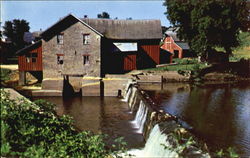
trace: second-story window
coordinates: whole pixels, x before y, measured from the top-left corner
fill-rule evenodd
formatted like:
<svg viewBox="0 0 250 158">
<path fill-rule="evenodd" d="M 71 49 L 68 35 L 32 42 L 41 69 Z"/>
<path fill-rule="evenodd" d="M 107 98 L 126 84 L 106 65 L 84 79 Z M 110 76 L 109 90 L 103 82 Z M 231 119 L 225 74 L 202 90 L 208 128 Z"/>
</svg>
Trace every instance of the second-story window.
<svg viewBox="0 0 250 158">
<path fill-rule="evenodd" d="M 64 38 L 63 33 L 61 33 L 57 35 L 57 44 L 63 44 L 63 36 Z"/>
<path fill-rule="evenodd" d="M 90 43 L 90 34 L 83 34 L 83 44 L 85 45 Z"/>
<path fill-rule="evenodd" d="M 34 62 L 32 63 L 37 62 L 38 53 L 37 52 L 33 52 L 32 54 L 31 52 L 31 61 Z"/>
<path fill-rule="evenodd" d="M 33 53 L 29 53 L 25 55 L 26 57 L 26 62 L 28 63 L 32 63 L 30 62 L 34 63 L 37 62 L 38 53 L 36 52 L 31 52 Z"/>
</svg>

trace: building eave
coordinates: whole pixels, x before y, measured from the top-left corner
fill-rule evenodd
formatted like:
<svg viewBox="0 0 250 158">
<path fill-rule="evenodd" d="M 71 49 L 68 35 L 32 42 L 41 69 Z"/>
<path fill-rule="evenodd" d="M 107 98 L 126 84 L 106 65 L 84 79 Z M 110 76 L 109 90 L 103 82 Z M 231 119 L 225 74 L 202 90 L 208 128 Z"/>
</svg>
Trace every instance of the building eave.
<svg viewBox="0 0 250 158">
<path fill-rule="evenodd" d="M 57 25 L 58 25 L 63 21 L 67 19 L 65 18 L 69 18 L 71 17 L 75 19 L 83 24 L 97 34 L 103 37 L 103 35 L 92 27 L 80 19 L 71 14 L 68 15 L 61 19 L 51 26 L 41 33 L 41 37 L 44 39 L 47 33 L 50 32 L 51 32 L 51 30 L 55 29 Z"/>
<path fill-rule="evenodd" d="M 42 41 L 40 40 L 36 42 L 25 47 L 21 49 L 16 52 L 17 55 L 20 56 L 26 53 L 30 50 L 31 50 L 38 45 L 42 43 Z"/>
</svg>

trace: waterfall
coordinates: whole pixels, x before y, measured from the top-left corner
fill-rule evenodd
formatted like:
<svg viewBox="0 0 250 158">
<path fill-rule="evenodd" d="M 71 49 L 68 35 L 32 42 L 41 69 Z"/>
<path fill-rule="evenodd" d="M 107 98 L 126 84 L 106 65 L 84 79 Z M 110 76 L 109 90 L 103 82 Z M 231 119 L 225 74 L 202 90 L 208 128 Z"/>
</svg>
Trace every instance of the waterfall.
<svg viewBox="0 0 250 158">
<path fill-rule="evenodd" d="M 132 121 L 130 122 L 135 126 L 133 127 L 137 128 L 137 133 L 143 133 L 144 125 L 147 117 L 148 109 L 147 107 L 141 99 L 139 106 L 139 107 L 136 114 L 135 119 Z"/>
<path fill-rule="evenodd" d="M 128 102 L 131 92 L 131 89 L 133 89 L 128 87 L 125 98 L 121 100 L 124 102 Z"/>
<path fill-rule="evenodd" d="M 169 146 L 169 142 L 167 140 L 167 135 L 161 132 L 158 124 L 157 123 L 151 131 L 148 139 L 143 149 L 133 149 L 129 151 L 128 151 L 126 155 L 130 155 L 133 157 L 178 157 L 178 154 L 168 149 L 165 149 L 164 146 Z M 124 157 L 128 157 L 130 156 L 126 156 Z"/>
<path fill-rule="evenodd" d="M 136 100 L 136 95 L 137 89 L 133 87 L 129 89 L 131 89 L 131 90 L 130 94 L 131 92 L 129 99 L 128 100 L 128 104 L 131 110 L 133 110 Z"/>
</svg>

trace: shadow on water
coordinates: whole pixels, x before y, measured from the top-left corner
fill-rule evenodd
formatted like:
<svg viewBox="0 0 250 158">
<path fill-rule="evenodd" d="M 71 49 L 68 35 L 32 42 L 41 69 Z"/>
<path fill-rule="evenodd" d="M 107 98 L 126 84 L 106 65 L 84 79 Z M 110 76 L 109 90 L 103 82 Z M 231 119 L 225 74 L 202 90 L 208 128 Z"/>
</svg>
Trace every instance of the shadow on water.
<svg viewBox="0 0 250 158">
<path fill-rule="evenodd" d="M 44 99 L 57 105 L 56 110 L 58 115 L 62 115 L 66 114 L 71 116 L 73 118 L 75 126 L 80 131 L 84 130 L 88 130 L 93 132 L 107 135 L 106 142 L 109 145 L 113 144 L 115 139 L 119 137 L 124 137 L 124 139 L 128 144 L 128 148 L 135 148 L 142 147 L 144 143 L 143 135 L 137 134 L 130 123 L 134 118 L 133 114 L 131 114 L 129 109 L 127 103 L 123 102 L 118 98 L 114 97 L 40 97 L 35 99 Z"/>
<path fill-rule="evenodd" d="M 209 84 L 201 86 L 195 86 L 187 84 L 166 84 L 162 90 L 157 87 L 154 91 L 152 87 L 146 91 L 151 97 L 154 100 L 158 103 L 157 108 L 176 116 L 182 120 L 184 125 L 186 124 L 191 126 L 192 132 L 197 136 L 204 140 L 209 146 L 211 150 L 215 150 L 222 148 L 235 147 L 238 152 L 243 156 L 250 156 L 250 106 L 250 82 L 243 83 L 233 84 Z"/>
</svg>

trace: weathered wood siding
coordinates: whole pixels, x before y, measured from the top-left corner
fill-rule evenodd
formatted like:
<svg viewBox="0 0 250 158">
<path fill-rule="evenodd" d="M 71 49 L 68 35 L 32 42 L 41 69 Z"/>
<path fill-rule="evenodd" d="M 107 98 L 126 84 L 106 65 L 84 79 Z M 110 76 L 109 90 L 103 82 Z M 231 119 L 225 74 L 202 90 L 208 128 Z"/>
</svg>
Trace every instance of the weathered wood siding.
<svg viewBox="0 0 250 158">
<path fill-rule="evenodd" d="M 159 64 L 160 62 L 159 58 L 160 56 L 160 49 L 159 44 L 157 45 L 141 45 L 141 47 L 156 64 Z"/>
<path fill-rule="evenodd" d="M 123 67 L 124 71 L 128 71 L 135 70 L 137 69 L 136 64 L 136 54 L 132 54 L 134 55 L 126 55 L 124 58 L 124 66 Z"/>
<path fill-rule="evenodd" d="M 18 61 L 19 71 L 41 71 L 43 70 L 42 63 L 42 45 L 39 45 L 38 47 L 24 54 L 25 55 L 18 56 Z M 31 54 L 33 53 L 37 53 L 37 56 L 35 60 L 37 61 L 34 62 L 32 61 Z M 34 56 L 33 58 L 35 58 Z M 29 59 L 27 59 L 28 57 Z M 29 60 L 29 62 L 27 61 Z"/>
</svg>

